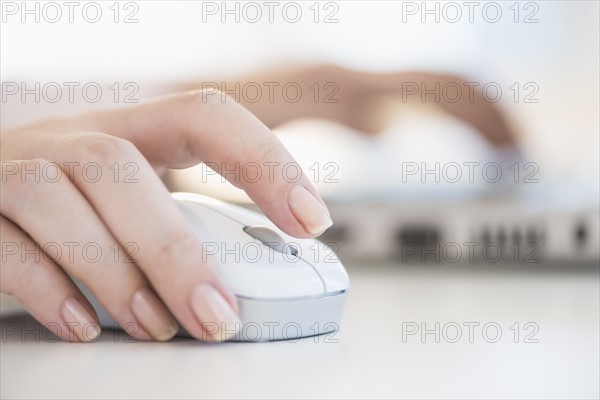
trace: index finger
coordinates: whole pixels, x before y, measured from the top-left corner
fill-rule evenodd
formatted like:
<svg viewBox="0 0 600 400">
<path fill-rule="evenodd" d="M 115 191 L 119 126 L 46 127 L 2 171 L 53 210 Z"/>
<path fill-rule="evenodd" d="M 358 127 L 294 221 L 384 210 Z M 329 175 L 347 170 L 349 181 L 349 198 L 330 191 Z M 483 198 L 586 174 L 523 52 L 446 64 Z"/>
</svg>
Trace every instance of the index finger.
<svg viewBox="0 0 600 400">
<path fill-rule="evenodd" d="M 172 95 L 129 109 L 88 114 L 68 123 L 68 130 L 102 131 L 131 141 L 154 167 L 183 168 L 204 162 L 236 186 L 246 191 L 250 197 L 277 226 L 290 235 L 303 238 L 317 236 L 333 224 L 324 202 L 292 156 L 279 140 L 258 118 L 232 99 L 218 93 L 202 91 L 192 91 Z M 252 170 L 251 174 L 239 173 L 240 170 Z M 65 128 L 64 124 L 54 129 L 58 131 Z"/>
</svg>

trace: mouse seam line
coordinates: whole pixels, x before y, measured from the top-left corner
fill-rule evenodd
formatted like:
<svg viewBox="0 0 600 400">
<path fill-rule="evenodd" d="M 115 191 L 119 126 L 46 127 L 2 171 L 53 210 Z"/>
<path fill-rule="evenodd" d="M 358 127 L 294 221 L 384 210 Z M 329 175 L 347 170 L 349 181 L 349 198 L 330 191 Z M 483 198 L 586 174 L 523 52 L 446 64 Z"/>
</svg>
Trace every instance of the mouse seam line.
<svg viewBox="0 0 600 400">
<path fill-rule="evenodd" d="M 323 287 L 323 292 L 324 294 L 327 293 L 327 287 L 325 282 L 322 276 L 321 275 L 314 266 L 303 258 L 302 257 L 298 257 L 299 259 L 311 267 L 311 268 L 319 278 Z"/>
<path fill-rule="evenodd" d="M 344 294 L 348 290 L 340 290 L 335 292 L 316 295 L 312 295 L 304 296 L 289 298 L 260 298 L 248 296 L 236 295 L 237 298 L 245 300 L 250 300 L 260 302 L 288 302 L 310 300 L 320 299 L 330 297 L 335 297 Z"/>
</svg>

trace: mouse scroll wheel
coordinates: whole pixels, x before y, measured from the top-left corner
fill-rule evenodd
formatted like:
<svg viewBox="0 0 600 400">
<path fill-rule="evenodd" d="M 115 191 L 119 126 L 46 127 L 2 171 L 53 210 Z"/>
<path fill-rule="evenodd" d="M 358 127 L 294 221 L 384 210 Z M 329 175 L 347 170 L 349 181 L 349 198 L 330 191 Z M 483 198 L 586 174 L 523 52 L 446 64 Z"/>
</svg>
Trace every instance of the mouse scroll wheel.
<svg viewBox="0 0 600 400">
<path fill-rule="evenodd" d="M 298 249 L 285 241 L 277 232 L 265 226 L 245 226 L 242 230 L 255 239 L 259 240 L 260 242 L 276 251 L 293 256 L 298 256 Z"/>
</svg>

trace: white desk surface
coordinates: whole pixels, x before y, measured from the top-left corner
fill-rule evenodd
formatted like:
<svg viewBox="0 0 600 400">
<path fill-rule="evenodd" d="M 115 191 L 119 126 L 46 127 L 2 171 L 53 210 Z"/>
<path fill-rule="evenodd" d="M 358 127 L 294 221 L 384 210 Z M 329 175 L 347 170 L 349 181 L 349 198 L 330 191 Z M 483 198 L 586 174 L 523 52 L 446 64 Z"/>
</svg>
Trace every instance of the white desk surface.
<svg viewBox="0 0 600 400">
<path fill-rule="evenodd" d="M 339 333 L 333 337 L 338 343 L 325 343 L 325 337 L 303 339 L 296 342 L 206 344 L 187 339 L 178 339 L 168 343 L 124 343 L 125 337 L 106 330 L 99 342 L 92 344 L 50 343 L 7 333 L 7 324 L 33 323 L 31 318 L 15 315 L 9 298 L 3 297 L 1 360 L 1 398 L 8 398 L 280 398 L 339 397 L 346 398 L 383 397 L 406 398 L 599 398 L 599 278 L 597 269 L 586 272 L 544 271 L 541 265 L 537 271 L 524 272 L 497 266 L 460 268 L 453 266 L 349 266 L 352 286 Z M 443 325 L 452 322 L 498 323 L 503 330 L 501 340 L 488 344 L 480 330 L 475 330 L 474 343 L 469 343 L 466 326 L 458 343 L 436 342 L 431 334 L 423 344 L 417 335 L 402 341 L 402 322 L 427 322 L 431 328 L 436 321 Z M 515 322 L 534 322 L 539 326 L 538 343 L 514 343 L 513 331 L 508 328 Z"/>
</svg>

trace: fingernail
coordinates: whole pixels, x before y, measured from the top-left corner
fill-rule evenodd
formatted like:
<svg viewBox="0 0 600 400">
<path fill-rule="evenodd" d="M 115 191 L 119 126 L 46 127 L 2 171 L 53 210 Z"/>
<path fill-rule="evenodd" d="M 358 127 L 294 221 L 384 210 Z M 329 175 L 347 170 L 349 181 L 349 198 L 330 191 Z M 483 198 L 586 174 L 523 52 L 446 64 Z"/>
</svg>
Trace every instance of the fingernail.
<svg viewBox="0 0 600 400">
<path fill-rule="evenodd" d="M 143 327 L 155 340 L 164 341 L 171 339 L 177 333 L 178 327 L 177 323 L 172 317 L 167 309 L 153 292 L 148 288 L 142 288 L 135 293 L 132 299 L 131 305 L 133 313 Z"/>
<path fill-rule="evenodd" d="M 318 234 L 323 232 L 333 224 L 331 219 L 327 210 L 307 189 L 300 185 L 296 185 L 290 192 L 289 197 L 289 204 L 295 216 L 300 222 L 308 233 L 313 234 Z"/>
<path fill-rule="evenodd" d="M 207 339 L 214 341 L 225 341 L 234 337 L 241 326 L 241 322 L 238 317 L 224 297 L 212 286 L 208 284 L 199 284 L 193 291 L 191 297 L 192 308 L 197 317 L 201 322 L 209 337 Z"/>
<path fill-rule="evenodd" d="M 97 320 L 76 298 L 68 298 L 63 304 L 61 308 L 62 317 L 64 321 L 81 341 L 88 342 L 97 338 L 100 334 L 101 330 Z"/>
</svg>

